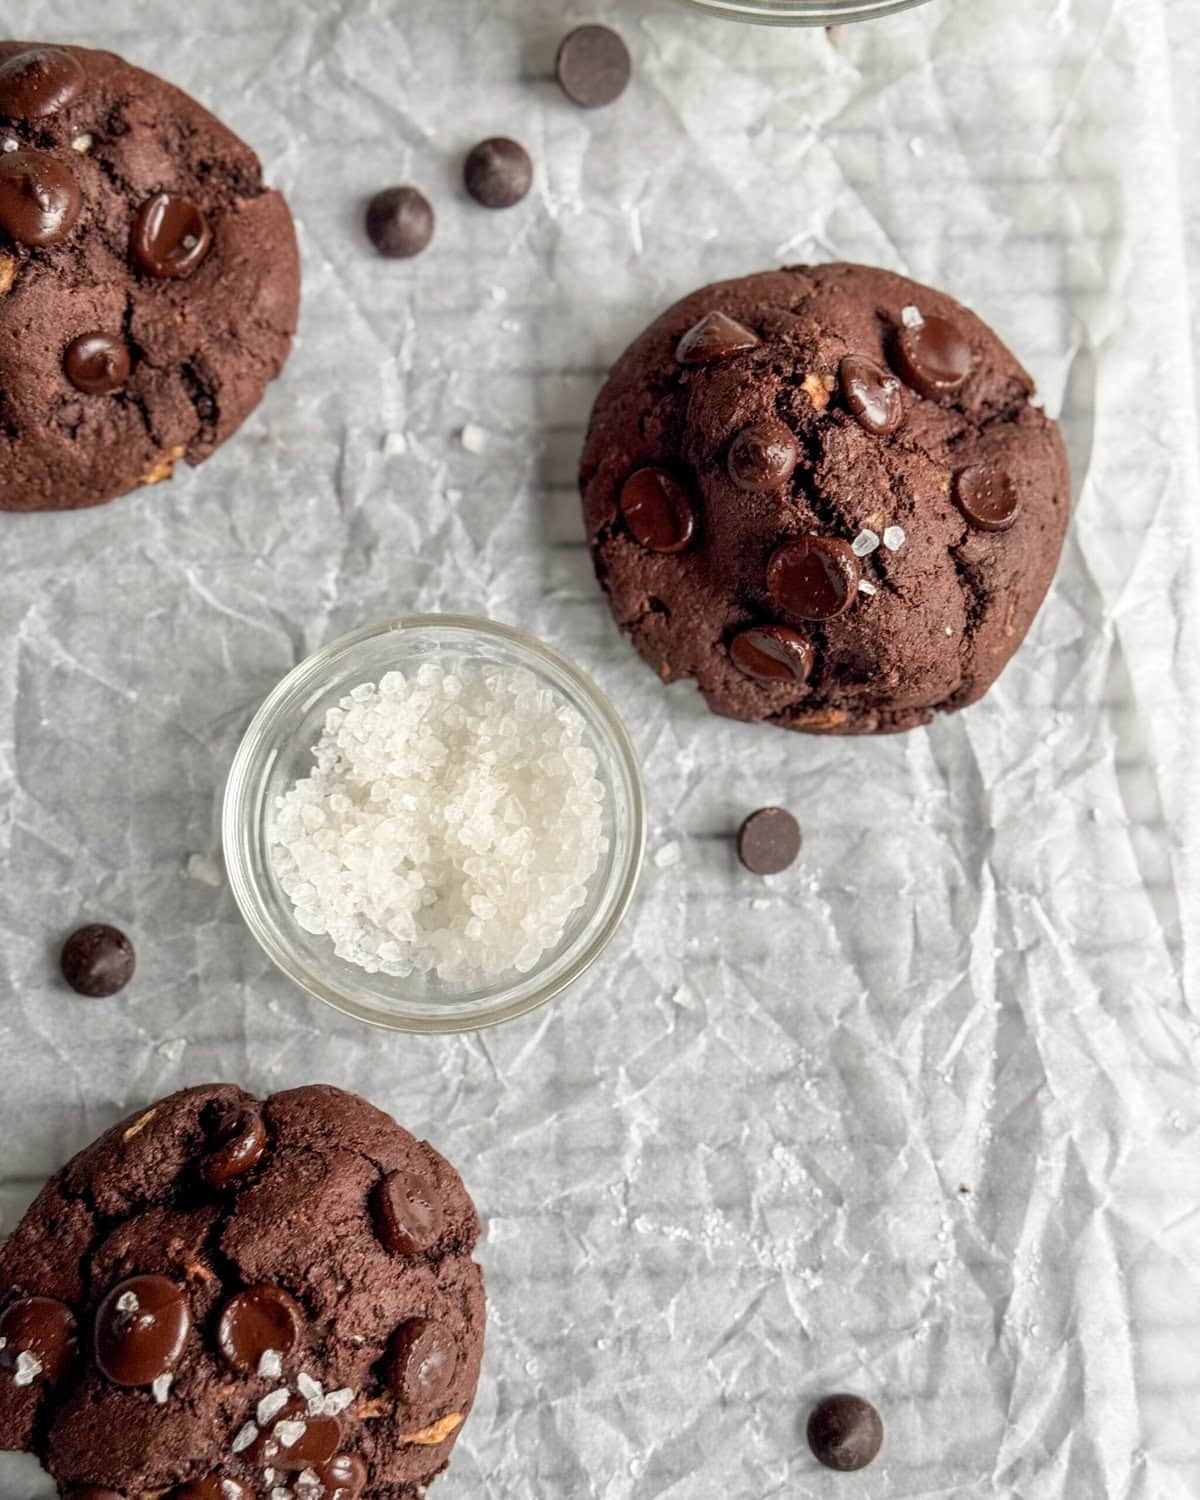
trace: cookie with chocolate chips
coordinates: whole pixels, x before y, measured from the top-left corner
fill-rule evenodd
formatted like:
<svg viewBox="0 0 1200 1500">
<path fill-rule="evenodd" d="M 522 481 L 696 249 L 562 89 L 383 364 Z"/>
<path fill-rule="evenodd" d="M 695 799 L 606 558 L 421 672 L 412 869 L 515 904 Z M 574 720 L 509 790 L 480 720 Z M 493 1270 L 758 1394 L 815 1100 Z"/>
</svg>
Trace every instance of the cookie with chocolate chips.
<svg viewBox="0 0 1200 1500">
<path fill-rule="evenodd" d="M 702 288 L 661 315 L 618 360 L 594 407 L 581 467 L 584 513 L 595 569 L 618 622 L 663 680 L 694 679 L 714 712 L 808 732 L 856 734 L 906 730 L 980 699 L 1020 645 L 1052 581 L 1069 519 L 1069 473 L 1060 431 L 1035 402 L 1033 382 L 993 331 L 952 298 L 882 269 L 836 264 L 763 273 Z"/>
<path fill-rule="evenodd" d="M 169 477 L 179 460 L 198 465 L 241 425 L 286 361 L 296 324 L 300 276 L 294 225 L 282 195 L 265 187 L 255 153 L 189 96 L 106 51 L 0 40 L 0 510 L 79 509 Z"/>
<path fill-rule="evenodd" d="M 475 1396 L 486 1316 L 481 1271 L 470 1257 L 480 1229 L 476 1212 L 457 1174 L 441 1156 L 361 1098 L 324 1086 L 303 1087 L 260 1102 L 231 1085 L 211 1085 L 174 1094 L 113 1127 L 52 1178 L 0 1252 L 0 1447 L 36 1453 L 66 1495 L 82 1500 L 249 1500 L 278 1491 L 307 1500 L 413 1500 L 444 1466 Z"/>
</svg>

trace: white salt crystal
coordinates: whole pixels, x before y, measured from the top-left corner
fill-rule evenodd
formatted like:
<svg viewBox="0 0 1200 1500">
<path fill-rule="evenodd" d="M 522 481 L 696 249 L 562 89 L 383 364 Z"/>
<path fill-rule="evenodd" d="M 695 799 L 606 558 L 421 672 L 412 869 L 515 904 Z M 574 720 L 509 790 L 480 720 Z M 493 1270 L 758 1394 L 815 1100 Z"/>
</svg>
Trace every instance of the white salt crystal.
<svg viewBox="0 0 1200 1500">
<path fill-rule="evenodd" d="M 14 152 L 18 150 L 20 146 L 20 142 L 16 139 L 11 137 L 4 140 L 2 149 L 6 153 Z"/>
<path fill-rule="evenodd" d="M 953 627 L 949 625 L 945 627 L 945 632 L 948 637 L 952 637 L 954 633 Z"/>
<path fill-rule="evenodd" d="M 307 1423 L 302 1419 L 279 1421 L 274 1428 L 274 1436 L 284 1448 L 289 1448 L 295 1445 L 305 1434 L 307 1430 Z"/>
<path fill-rule="evenodd" d="M 14 1384 L 20 1387 L 29 1386 L 42 1373 L 43 1367 L 41 1360 L 33 1352 L 25 1350 L 18 1353 L 15 1364 Z"/>
<path fill-rule="evenodd" d="M 350 1388 L 342 1388 L 325 1395 L 323 1406 L 323 1414 L 327 1416 L 337 1416 L 351 1405 L 354 1399 L 354 1391 Z"/>
<path fill-rule="evenodd" d="M 128 1314 L 134 1314 L 140 1310 L 140 1303 L 136 1294 L 131 1291 L 126 1291 L 119 1296 L 115 1305 L 118 1311 Z"/>
<path fill-rule="evenodd" d="M 852 550 L 856 556 L 862 557 L 877 549 L 880 543 L 880 538 L 875 532 L 869 529 L 863 529 L 852 542 Z"/>
<path fill-rule="evenodd" d="M 269 1500 L 293 1500 L 292 1492 L 285 1487 L 273 1487 L 270 1491 L 270 1495 Z"/>
<path fill-rule="evenodd" d="M 260 1427 L 266 1427 L 280 1411 L 286 1406 L 291 1394 L 288 1388 L 282 1387 L 265 1396 L 259 1401 L 256 1411 L 257 1422 Z"/>
<path fill-rule="evenodd" d="M 299 1394 L 309 1401 L 321 1400 L 323 1393 L 322 1385 L 306 1372 L 302 1371 L 297 1378 L 297 1387 Z"/>
<path fill-rule="evenodd" d="M 382 452 L 385 457 L 396 457 L 405 454 L 408 450 L 408 442 L 406 436 L 399 432 L 390 432 L 385 435 L 381 445 Z"/>
<path fill-rule="evenodd" d="M 858 586 L 859 591 L 865 595 L 872 596 L 877 593 L 877 587 L 866 579 L 860 579 Z"/>
<path fill-rule="evenodd" d="M 87 132 L 82 132 L 74 137 L 71 142 L 71 146 L 77 153 L 86 154 L 91 151 L 94 141 L 92 134 Z"/>
<path fill-rule="evenodd" d="M 656 853 L 654 859 L 655 866 L 660 869 L 670 868 L 678 864 L 681 858 L 681 851 L 678 842 L 670 841 L 662 846 Z"/>
<path fill-rule="evenodd" d="M 251 1446 L 258 1436 L 258 1428 L 253 1422 L 248 1422 L 241 1428 L 232 1441 L 231 1448 L 234 1454 L 240 1453 Z"/>
<path fill-rule="evenodd" d="M 904 544 L 906 540 L 906 532 L 901 526 L 891 526 L 884 531 L 882 540 L 885 547 L 894 552 L 899 550 Z"/>
<path fill-rule="evenodd" d="M 164 1405 L 167 1401 L 174 1377 L 170 1374 L 162 1374 L 152 1382 L 151 1390 L 155 1400 L 159 1405 Z"/>
<path fill-rule="evenodd" d="M 903 326 L 910 329 L 921 328 L 924 324 L 924 319 L 919 309 L 914 304 L 903 307 L 900 315 Z"/>
<path fill-rule="evenodd" d="M 264 1351 L 260 1358 L 257 1369 L 257 1374 L 264 1378 L 277 1379 L 281 1376 L 283 1365 L 281 1351 L 268 1349 Z"/>
<path fill-rule="evenodd" d="M 466 423 L 460 431 L 460 445 L 467 451 L 479 455 L 485 451 L 489 443 L 490 435 L 487 430 L 474 423 Z"/>
</svg>

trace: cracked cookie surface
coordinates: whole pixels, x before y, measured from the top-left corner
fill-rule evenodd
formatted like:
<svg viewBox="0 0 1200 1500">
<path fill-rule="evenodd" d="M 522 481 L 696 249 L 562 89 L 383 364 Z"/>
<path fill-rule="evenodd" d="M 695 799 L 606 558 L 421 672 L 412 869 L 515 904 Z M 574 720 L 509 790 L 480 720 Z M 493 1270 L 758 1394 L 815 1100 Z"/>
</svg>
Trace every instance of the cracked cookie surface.
<svg viewBox="0 0 1200 1500">
<path fill-rule="evenodd" d="M 201 463 L 242 424 L 287 359 L 297 320 L 300 274 L 294 226 L 282 195 L 264 187 L 257 155 L 200 105 L 171 85 L 105 51 L 0 40 L 0 510 L 70 509 L 99 504 L 127 491 L 168 478 L 177 462 Z"/>
<path fill-rule="evenodd" d="M 694 677 L 713 712 L 807 732 L 876 733 L 909 729 L 980 699 L 1017 649 L 1052 582 L 1069 519 L 1068 459 L 1057 427 L 1034 402 L 1034 382 L 993 332 L 953 298 L 890 272 L 847 263 L 765 272 L 704 287 L 665 311 L 620 357 L 595 403 L 580 468 L 584 513 L 595 569 L 619 624 L 665 682 Z"/>
<path fill-rule="evenodd" d="M 234 1086 L 212 1085 L 174 1094 L 113 1127 L 50 1180 L 0 1253 L 0 1447 L 36 1453 L 66 1496 L 81 1500 L 93 1490 L 123 1500 L 168 1496 L 186 1500 L 411 1500 L 444 1466 L 475 1395 L 483 1346 L 485 1313 L 482 1274 L 470 1257 L 480 1229 L 476 1212 L 457 1174 L 439 1154 L 359 1097 L 323 1085 L 295 1089 L 259 1102 Z"/>
</svg>

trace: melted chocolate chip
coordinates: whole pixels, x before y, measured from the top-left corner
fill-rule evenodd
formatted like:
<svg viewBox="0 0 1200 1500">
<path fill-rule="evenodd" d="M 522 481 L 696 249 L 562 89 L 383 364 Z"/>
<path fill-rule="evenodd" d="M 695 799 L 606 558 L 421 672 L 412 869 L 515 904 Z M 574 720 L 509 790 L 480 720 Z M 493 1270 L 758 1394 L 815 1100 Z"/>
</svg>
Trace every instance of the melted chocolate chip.
<svg viewBox="0 0 1200 1500">
<path fill-rule="evenodd" d="M 158 1275 L 137 1275 L 112 1287 L 97 1311 L 94 1334 L 95 1356 L 97 1367 L 114 1384 L 129 1387 L 145 1387 L 174 1369 L 182 1355 L 191 1326 L 191 1314 L 184 1291 L 168 1278 Z"/>
<path fill-rule="evenodd" d="M 373 246 L 379 254 L 387 258 L 411 258 L 423 252 L 432 240 L 435 227 L 435 212 L 425 195 L 413 186 L 397 186 L 380 191 L 371 198 L 366 210 L 366 229 Z"/>
<path fill-rule="evenodd" d="M 866 356 L 854 354 L 842 359 L 839 372 L 842 391 L 846 405 L 860 426 L 870 433 L 881 436 L 894 432 L 901 426 L 904 416 L 899 379 Z"/>
<path fill-rule="evenodd" d="M 788 868 L 795 860 L 801 848 L 801 831 L 795 818 L 783 808 L 767 807 L 758 810 L 747 817 L 740 828 L 737 841 L 738 856 L 743 865 L 752 873 L 764 876 L 777 874 Z"/>
<path fill-rule="evenodd" d="M 668 470 L 655 466 L 635 470 L 626 480 L 620 493 L 620 509 L 628 529 L 641 546 L 652 552 L 671 554 L 682 552 L 690 543 L 695 531 L 695 513 L 687 490 Z"/>
<path fill-rule="evenodd" d="M 790 479 L 799 457 L 799 446 L 793 433 L 783 422 L 768 420 L 743 429 L 734 439 L 729 452 L 727 468 L 731 478 L 740 488 L 752 492 L 761 492 L 781 488 Z"/>
<path fill-rule="evenodd" d="M 85 80 L 84 67 L 75 55 L 61 48 L 45 46 L 32 48 L 16 53 L 0 64 L 0 114 L 14 120 L 41 119 L 56 113 L 81 94 Z"/>
<path fill-rule="evenodd" d="M 70 1309 L 60 1301 L 38 1296 L 28 1296 L 11 1303 L 0 1316 L 0 1370 L 15 1373 L 22 1385 L 38 1381 L 56 1384 L 77 1352 L 77 1334 L 75 1318 Z M 31 1356 L 36 1365 L 21 1359 L 22 1355 Z"/>
<path fill-rule="evenodd" d="M 122 339 L 102 332 L 94 332 L 80 335 L 67 347 L 63 362 L 65 374 L 75 388 L 89 395 L 107 395 L 119 390 L 128 379 L 131 369 L 131 358 L 128 346 Z"/>
<path fill-rule="evenodd" d="M 209 1131 L 209 1138 L 212 1148 L 200 1163 L 199 1172 L 203 1181 L 213 1188 L 224 1187 L 253 1168 L 261 1158 L 267 1146 L 267 1130 L 260 1111 L 248 1104 L 226 1104 L 218 1113 Z"/>
<path fill-rule="evenodd" d="M 237 1481 L 214 1474 L 186 1484 L 172 1492 L 172 1500 L 248 1500 L 248 1493 L 244 1486 Z"/>
<path fill-rule="evenodd" d="M 299 1344 L 305 1321 L 303 1311 L 294 1298 L 280 1288 L 264 1285 L 238 1293 L 226 1306 L 220 1317 L 217 1333 L 218 1345 L 227 1362 L 237 1371 L 248 1374 L 257 1372 L 262 1355 L 273 1350 L 286 1360 Z"/>
<path fill-rule="evenodd" d="M 784 542 L 775 550 L 768 564 L 768 589 L 778 606 L 799 619 L 828 620 L 847 610 L 855 600 L 860 576 L 859 562 L 849 543 L 841 539 L 808 535 Z"/>
<path fill-rule="evenodd" d="M 136 957 L 133 945 L 122 931 L 104 924 L 90 924 L 75 931 L 64 944 L 60 961 L 62 973 L 66 981 L 77 993 L 92 998 L 107 998 L 119 992 L 129 983 L 135 971 Z"/>
<path fill-rule="evenodd" d="M 368 1482 L 368 1470 L 362 1459 L 356 1455 L 337 1454 L 327 1463 L 315 1466 L 313 1471 L 322 1486 L 322 1500 L 359 1500 Z"/>
<path fill-rule="evenodd" d="M 440 1202 L 423 1179 L 404 1171 L 393 1171 L 379 1182 L 373 1194 L 374 1218 L 378 1235 L 385 1248 L 394 1253 L 414 1255 L 436 1246 L 443 1225 L 443 1210 Z"/>
<path fill-rule="evenodd" d="M 405 1410 L 406 1419 L 417 1425 L 425 1424 L 437 1414 L 437 1407 L 452 1385 L 459 1361 L 458 1348 L 449 1330 L 438 1321 L 415 1317 L 402 1325 L 393 1336 L 388 1363 L 388 1379 L 392 1390 Z"/>
<path fill-rule="evenodd" d="M 200 207 L 181 195 L 161 192 L 146 200 L 138 211 L 133 231 L 132 246 L 134 258 L 144 272 L 157 279 L 183 279 L 189 277 L 205 258 L 212 244 L 212 232 L 208 219 Z"/>
<path fill-rule="evenodd" d="M 342 1423 L 337 1416 L 310 1415 L 306 1399 L 293 1395 L 265 1431 L 261 1432 L 247 1452 L 256 1464 L 289 1472 L 297 1472 L 327 1463 L 336 1455 L 342 1435 Z"/>
<path fill-rule="evenodd" d="M 64 1491 L 64 1500 L 124 1500 L 124 1497 L 117 1492 L 107 1488 L 92 1486 L 85 1486 L 81 1488 L 72 1488 Z"/>
<path fill-rule="evenodd" d="M 838 1394 L 825 1399 L 811 1413 L 807 1427 L 807 1438 L 813 1454 L 822 1464 L 831 1469 L 846 1472 L 862 1470 L 875 1460 L 883 1444 L 883 1426 L 878 1412 L 869 1403 L 854 1395 Z"/>
<path fill-rule="evenodd" d="M 469 152 L 464 162 L 464 183 L 470 196 L 483 206 L 492 209 L 502 209 L 514 206 L 528 194 L 533 180 L 533 165 L 528 153 L 518 142 L 505 137 L 494 137 L 482 141 Z"/>
<path fill-rule="evenodd" d="M 577 28 L 566 36 L 558 49 L 555 71 L 560 87 L 573 102 L 585 108 L 601 107 L 612 103 L 623 93 L 631 78 L 632 64 L 628 48 L 618 33 L 603 25 L 589 24 Z"/>
<path fill-rule="evenodd" d="M 705 315 L 684 334 L 676 348 L 676 358 L 679 363 L 687 365 L 706 363 L 731 357 L 759 346 L 760 340 L 754 332 L 721 311 L 714 311 Z"/>
<path fill-rule="evenodd" d="M 767 624 L 744 629 L 735 636 L 730 645 L 730 656 L 733 663 L 744 675 L 756 681 L 770 684 L 784 682 L 803 684 L 811 672 L 814 655 L 811 643 L 803 636 L 786 626 Z"/>
<path fill-rule="evenodd" d="M 954 500 L 972 528 L 989 532 L 1003 531 L 1012 526 L 1020 512 L 1020 495 L 1015 484 L 1007 472 L 985 465 L 975 465 L 963 469 L 956 474 L 954 484 Z"/>
<path fill-rule="evenodd" d="M 938 401 L 951 397 L 960 389 L 970 372 L 972 356 L 970 347 L 955 325 L 946 318 L 931 314 L 918 324 L 902 326 L 897 332 L 893 344 L 893 359 L 898 373 L 909 386 L 927 399 Z"/>
<path fill-rule="evenodd" d="M 0 155 L 0 228 L 19 244 L 38 247 L 53 245 L 64 239 L 78 219 L 81 206 L 80 190 L 69 167 L 57 158 L 44 153 L 22 149 Z"/>
</svg>

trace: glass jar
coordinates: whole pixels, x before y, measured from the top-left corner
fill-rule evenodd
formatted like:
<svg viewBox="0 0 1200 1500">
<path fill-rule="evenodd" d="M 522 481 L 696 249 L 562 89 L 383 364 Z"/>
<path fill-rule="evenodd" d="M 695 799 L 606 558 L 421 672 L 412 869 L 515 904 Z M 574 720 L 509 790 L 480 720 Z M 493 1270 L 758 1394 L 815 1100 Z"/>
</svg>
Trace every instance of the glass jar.
<svg viewBox="0 0 1200 1500">
<path fill-rule="evenodd" d="M 887 16 L 923 4 L 926 0 L 682 0 L 685 4 L 710 15 L 762 24 L 827 26 Z"/>
</svg>

